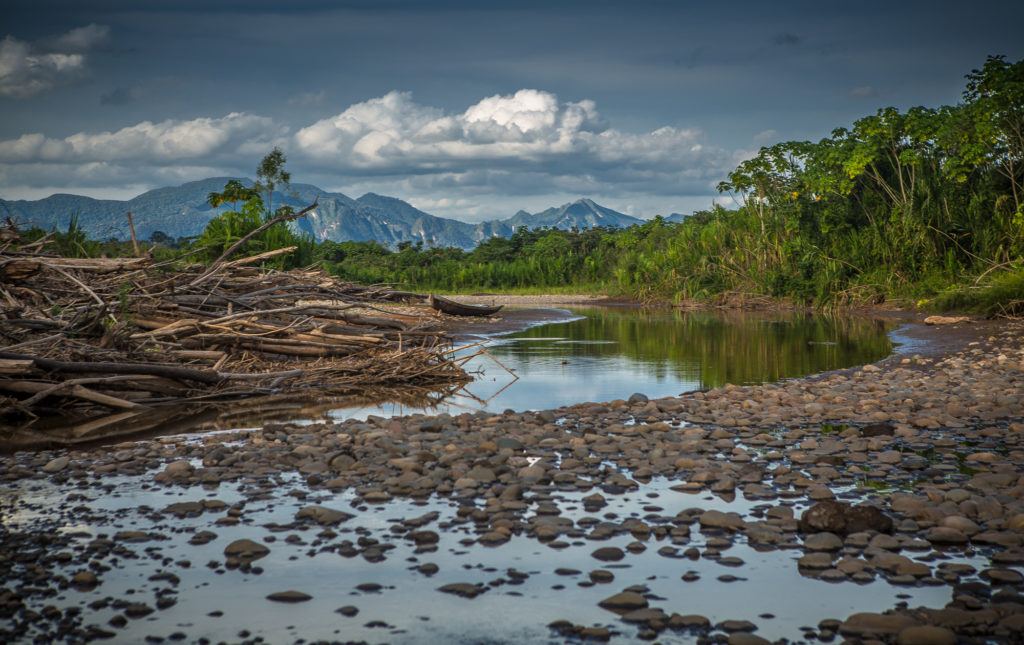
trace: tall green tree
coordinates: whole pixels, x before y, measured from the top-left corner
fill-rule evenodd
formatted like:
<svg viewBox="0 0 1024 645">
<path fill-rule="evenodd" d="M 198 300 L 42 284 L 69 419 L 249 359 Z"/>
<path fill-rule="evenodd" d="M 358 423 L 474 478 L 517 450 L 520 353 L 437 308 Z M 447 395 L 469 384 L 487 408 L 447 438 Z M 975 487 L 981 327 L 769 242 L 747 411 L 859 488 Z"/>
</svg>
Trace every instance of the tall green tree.
<svg viewBox="0 0 1024 645">
<path fill-rule="evenodd" d="M 258 165 L 256 173 L 256 190 L 266 193 L 266 205 L 268 216 L 274 213 L 272 203 L 274 190 L 280 186 L 284 187 L 290 184 L 291 174 L 285 170 L 286 157 L 279 147 L 274 147 L 272 151 L 265 156 Z"/>
<path fill-rule="evenodd" d="M 965 99 L 975 110 L 979 127 L 990 145 L 990 159 L 1009 183 L 1016 213 L 1021 213 L 1024 200 L 1024 60 L 1008 63 L 1003 56 L 989 56 L 983 66 L 967 75 L 968 82 L 964 94 Z"/>
<path fill-rule="evenodd" d="M 219 192 L 212 192 L 208 194 L 207 201 L 210 206 L 216 208 L 226 204 L 231 204 L 233 210 L 237 210 L 237 206 L 238 202 L 248 202 L 253 196 L 258 194 L 255 189 L 246 187 L 238 180 L 231 179 L 227 182 L 223 190 Z"/>
</svg>

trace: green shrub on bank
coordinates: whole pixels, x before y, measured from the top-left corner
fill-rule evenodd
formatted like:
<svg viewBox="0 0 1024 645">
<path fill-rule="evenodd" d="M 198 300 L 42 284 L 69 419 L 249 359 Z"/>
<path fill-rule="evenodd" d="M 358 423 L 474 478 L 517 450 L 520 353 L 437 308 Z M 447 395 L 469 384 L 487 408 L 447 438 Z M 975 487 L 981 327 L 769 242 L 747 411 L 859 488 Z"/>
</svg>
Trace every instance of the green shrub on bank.
<svg viewBox="0 0 1024 645">
<path fill-rule="evenodd" d="M 1024 314 L 1024 269 L 1018 269 L 995 275 L 986 283 L 978 286 L 962 287 L 950 290 L 941 294 L 928 304 L 930 308 L 945 312 L 956 311 L 981 314 L 990 316 L 997 315 L 1007 315 L 1018 316 Z"/>
</svg>

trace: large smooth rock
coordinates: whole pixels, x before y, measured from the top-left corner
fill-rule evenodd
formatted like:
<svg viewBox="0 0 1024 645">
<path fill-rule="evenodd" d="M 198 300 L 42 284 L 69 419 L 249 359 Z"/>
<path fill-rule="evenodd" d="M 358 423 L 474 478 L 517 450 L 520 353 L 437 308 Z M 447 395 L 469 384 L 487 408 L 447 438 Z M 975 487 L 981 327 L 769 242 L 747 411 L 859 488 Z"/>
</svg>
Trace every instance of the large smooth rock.
<svg viewBox="0 0 1024 645">
<path fill-rule="evenodd" d="M 59 472 L 65 469 L 70 463 L 70 458 L 63 456 L 54 459 L 50 461 L 42 467 L 43 472 L 50 474 Z"/>
<path fill-rule="evenodd" d="M 648 600 L 642 595 L 635 592 L 626 591 L 614 595 L 604 599 L 598 603 L 600 607 L 611 610 L 620 610 L 631 611 L 648 607 Z"/>
<path fill-rule="evenodd" d="M 957 641 L 955 633 L 948 629 L 935 626 L 915 626 L 908 627 L 900 631 L 897 640 L 898 645 L 955 645 Z"/>
<path fill-rule="evenodd" d="M 931 326 L 950 325 L 965 323 L 970 323 L 971 319 L 966 316 L 949 316 L 933 315 L 925 318 L 924 323 Z"/>
<path fill-rule="evenodd" d="M 885 636 L 895 636 L 908 627 L 914 627 L 918 625 L 917 621 L 907 616 L 896 614 L 878 614 L 865 612 L 854 614 L 841 624 L 839 631 L 845 636 L 849 636 L 865 638 Z"/>
<path fill-rule="evenodd" d="M 843 548 L 843 541 L 837 534 L 826 532 L 809 534 L 804 541 L 804 546 L 807 551 L 837 551 Z"/>
<path fill-rule="evenodd" d="M 803 513 L 799 521 L 799 527 L 802 533 L 832 533 L 842 536 L 865 531 L 874 531 L 882 533 L 892 533 L 894 528 L 892 519 L 875 507 L 865 504 L 855 506 L 842 502 L 827 500 L 815 504 Z"/>
<path fill-rule="evenodd" d="M 943 526 L 937 526 L 928 530 L 925 535 L 925 539 L 934 544 L 942 544 L 957 545 L 964 544 L 968 541 L 968 537 L 961 531 L 954 528 Z"/>
<path fill-rule="evenodd" d="M 724 530 L 735 531 L 740 530 L 746 524 L 738 513 L 726 513 L 716 510 L 707 510 L 699 518 L 699 523 L 702 528 L 720 529 Z"/>
<path fill-rule="evenodd" d="M 232 542 L 225 547 L 224 554 L 229 557 L 233 557 L 240 560 L 251 561 L 262 558 L 269 554 L 270 550 L 267 546 L 249 539 L 240 539 Z"/>
<path fill-rule="evenodd" d="M 345 512 L 317 505 L 310 505 L 301 509 L 296 513 L 295 518 L 299 520 L 306 519 L 310 519 L 322 525 L 335 525 L 353 518 L 354 516 Z"/>
<path fill-rule="evenodd" d="M 625 556 L 623 551 L 617 547 L 601 547 L 592 552 L 591 556 L 600 561 L 621 561 Z"/>
</svg>

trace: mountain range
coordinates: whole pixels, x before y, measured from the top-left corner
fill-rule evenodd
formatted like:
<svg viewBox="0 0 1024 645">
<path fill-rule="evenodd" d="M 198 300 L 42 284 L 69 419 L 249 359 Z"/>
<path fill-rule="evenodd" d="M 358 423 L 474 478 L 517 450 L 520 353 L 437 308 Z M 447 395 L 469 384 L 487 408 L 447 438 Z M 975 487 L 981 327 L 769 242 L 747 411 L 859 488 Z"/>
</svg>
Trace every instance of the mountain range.
<svg viewBox="0 0 1024 645">
<path fill-rule="evenodd" d="M 273 206 L 288 205 L 301 208 L 317 200 L 317 209 L 291 224 L 297 231 L 310 234 L 318 241 L 376 241 L 393 248 L 402 242 L 421 242 L 426 246 L 471 248 L 491 237 L 509 237 L 520 227 L 536 228 L 581 229 L 603 226 L 621 228 L 644 222 L 585 199 L 535 213 L 520 211 L 508 218 L 472 223 L 431 215 L 400 199 L 369 193 L 356 199 L 307 184 L 291 184 L 286 191 L 274 191 Z M 72 217 L 77 217 L 79 226 L 91 237 L 98 239 L 126 239 L 129 235 L 126 213 L 132 212 L 138 238 L 147 239 L 157 230 L 175 238 L 199 235 L 209 221 L 230 207 L 211 208 L 207 202 L 208 193 L 222 190 L 229 177 L 216 177 L 186 183 L 179 186 L 154 189 L 128 200 L 100 200 L 78 195 L 58 194 L 35 201 L 0 199 L 0 219 L 10 218 L 23 228 L 33 226 L 45 229 L 66 229 Z M 251 186 L 251 180 L 241 180 Z"/>
</svg>

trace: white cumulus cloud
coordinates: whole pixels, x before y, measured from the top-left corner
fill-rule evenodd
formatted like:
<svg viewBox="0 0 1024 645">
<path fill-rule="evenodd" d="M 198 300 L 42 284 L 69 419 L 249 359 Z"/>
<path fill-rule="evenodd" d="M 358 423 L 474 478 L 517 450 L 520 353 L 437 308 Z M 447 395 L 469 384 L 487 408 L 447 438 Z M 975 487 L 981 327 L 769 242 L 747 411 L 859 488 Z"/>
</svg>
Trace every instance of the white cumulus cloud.
<svg viewBox="0 0 1024 645">
<path fill-rule="evenodd" d="M 276 142 L 283 130 L 275 125 L 272 119 L 243 113 L 232 113 L 220 118 L 198 118 L 190 120 L 167 120 L 156 123 L 146 121 L 111 132 L 79 133 L 60 139 L 49 138 L 39 133 L 25 134 L 14 140 L 0 141 L 0 162 L 15 163 L 38 162 L 116 162 L 137 161 L 162 164 L 202 159 L 212 156 L 251 155 L 265 154 Z"/>
<path fill-rule="evenodd" d="M 20 40 L 8 35 L 0 43 L 0 95 L 15 98 L 26 98 L 50 89 L 63 80 L 71 78 L 85 68 L 88 52 L 109 37 L 109 27 L 91 24 L 52 38 L 33 43 Z"/>
<path fill-rule="evenodd" d="M 395 92 L 351 106 L 341 113 L 298 130 L 294 138 L 298 151 L 320 162 L 356 169 L 381 169 L 449 170 L 468 161 L 533 160 L 584 152 L 606 128 L 593 101 L 561 103 L 553 93 L 523 88 L 513 94 L 488 97 L 469 107 L 460 114 L 446 114 L 440 109 L 415 103 L 409 93 Z"/>
<path fill-rule="evenodd" d="M 287 153 L 294 178 L 356 195 L 362 190 L 390 194 L 450 216 L 484 217 L 497 201 L 507 205 L 586 196 L 628 200 L 648 213 L 675 208 L 674 204 L 699 197 L 709 204 L 715 186 L 735 164 L 734 153 L 710 144 L 700 129 L 672 125 L 634 133 L 615 128 L 600 114 L 593 100 L 563 101 L 551 92 L 524 88 L 511 94 L 490 96 L 457 111 L 417 103 L 409 93 L 395 91 L 351 105 L 335 115 L 295 128 L 269 118 L 243 112 L 184 120 L 146 121 L 107 132 L 82 132 L 59 138 L 31 132 L 0 142 L 0 185 L 7 185 L 4 198 L 54 186 L 57 177 L 67 177 L 68 186 L 166 185 L 184 168 L 200 173 L 190 179 L 219 174 L 251 174 L 258 160 L 276 145 Z"/>
</svg>

